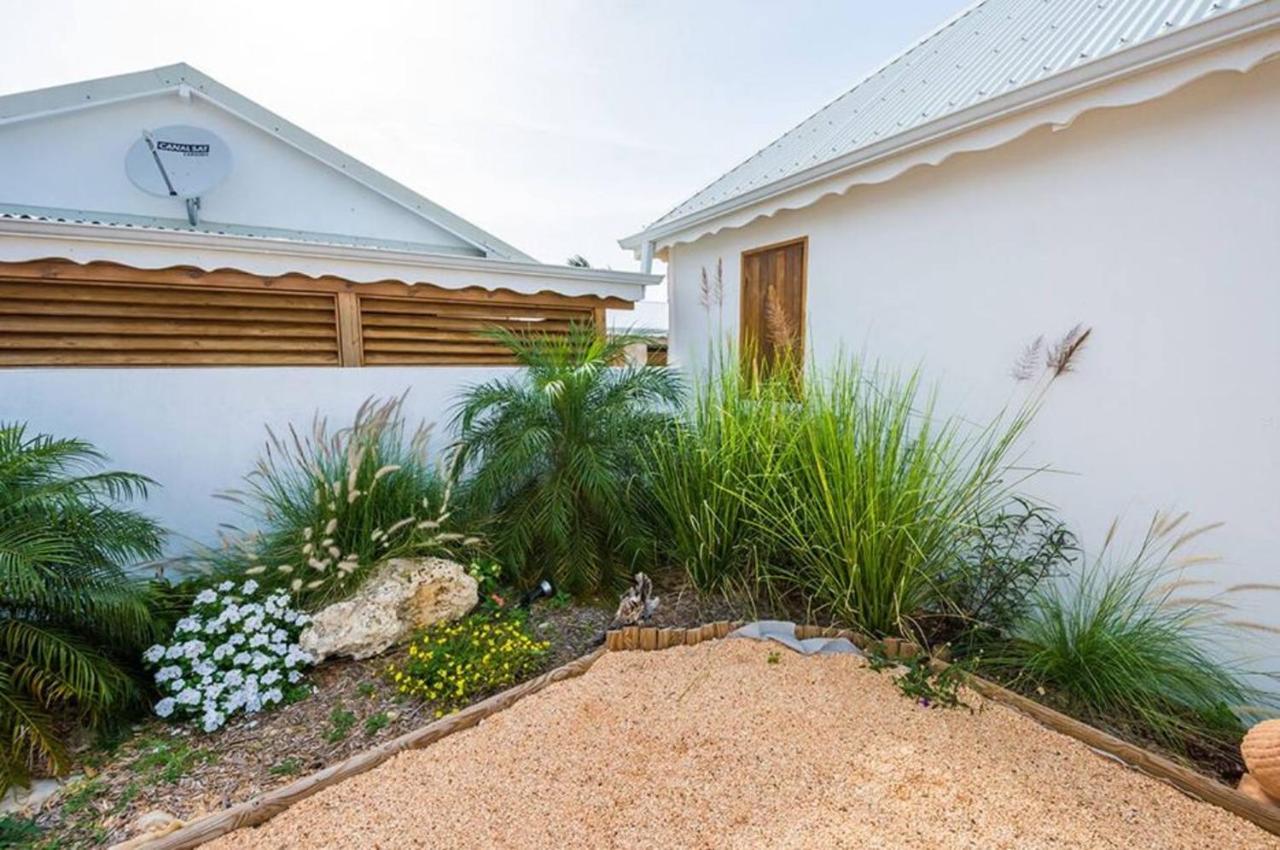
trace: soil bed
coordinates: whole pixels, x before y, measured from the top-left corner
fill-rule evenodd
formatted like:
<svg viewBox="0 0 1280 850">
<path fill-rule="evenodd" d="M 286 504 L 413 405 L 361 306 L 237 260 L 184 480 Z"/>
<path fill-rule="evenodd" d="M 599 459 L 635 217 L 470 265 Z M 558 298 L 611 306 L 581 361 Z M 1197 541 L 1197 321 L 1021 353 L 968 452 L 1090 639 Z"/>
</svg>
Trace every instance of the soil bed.
<svg viewBox="0 0 1280 850">
<path fill-rule="evenodd" d="M 371 771 L 307 798 L 259 828 L 234 833 L 206 846 L 220 850 L 243 848 L 413 846 L 436 847 L 630 847 L 1129 848 L 1280 848 L 1280 839 L 1239 818 L 1102 758 L 1080 743 L 969 692 L 963 698 L 976 711 L 925 709 L 899 695 L 889 674 L 872 672 L 851 656 L 806 658 L 751 641 L 727 640 L 657 652 L 608 653 L 583 677 L 562 682 L 426 749 L 406 752 Z"/>
</svg>

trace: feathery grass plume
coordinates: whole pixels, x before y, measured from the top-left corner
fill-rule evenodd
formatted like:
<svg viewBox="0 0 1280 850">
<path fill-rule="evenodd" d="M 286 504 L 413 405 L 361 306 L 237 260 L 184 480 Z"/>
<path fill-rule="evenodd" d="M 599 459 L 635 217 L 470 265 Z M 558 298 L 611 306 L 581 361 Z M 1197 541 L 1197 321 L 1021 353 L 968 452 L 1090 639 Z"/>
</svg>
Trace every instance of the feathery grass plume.
<svg viewBox="0 0 1280 850">
<path fill-rule="evenodd" d="M 612 590 L 631 572 L 630 563 L 644 547 L 649 536 L 636 510 L 635 494 L 639 484 L 638 450 L 644 439 L 667 426 L 670 408 L 680 399 L 680 382 L 675 373 L 660 367 L 622 364 L 626 346 L 646 339 L 627 335 L 604 337 L 589 325 L 573 324 L 567 334 L 518 333 L 497 329 L 490 335 L 508 348 L 522 368 L 518 373 L 469 387 L 455 407 L 454 426 L 458 435 L 455 474 L 472 473 L 464 488 L 463 501 L 478 514 L 492 516 L 488 535 L 499 561 L 523 584 L 532 584 L 549 575 L 567 592 L 582 593 Z"/>
<path fill-rule="evenodd" d="M 797 342 L 798 330 L 783 304 L 777 285 L 772 284 L 767 288 L 764 310 L 766 337 L 775 357 L 781 359 L 789 359 Z"/>
<path fill-rule="evenodd" d="M 722 306 L 724 301 L 723 260 L 718 257 L 715 268 L 714 277 L 710 276 L 706 267 L 701 267 L 700 277 L 699 304 L 705 309 L 709 311 L 712 306 Z"/>
<path fill-rule="evenodd" d="M 1142 730 L 1173 751 L 1185 753 L 1190 747 L 1232 757 L 1244 727 L 1234 712 L 1248 705 L 1275 707 L 1272 701 L 1248 684 L 1243 664 L 1229 653 L 1241 624 L 1223 618 L 1231 606 L 1218 597 L 1178 597 L 1184 567 L 1177 562 L 1181 549 L 1212 526 L 1192 529 L 1179 535 L 1186 518 L 1156 514 L 1134 555 L 1113 553 L 1117 526 L 1114 522 L 1101 551 L 1075 574 L 1038 592 L 1025 619 L 1015 627 L 1010 642 L 987 657 L 984 663 L 1017 681 L 1048 689 L 1086 720 L 1123 731 Z"/>
<path fill-rule="evenodd" d="M 106 457 L 85 441 L 28 434 L 23 424 L 0 424 L 0 796 L 13 784 L 26 784 L 35 769 L 65 770 L 69 761 L 62 735 L 77 723 L 95 727 L 144 702 L 146 687 L 139 663 L 141 652 L 163 629 L 157 612 L 163 601 L 155 590 L 125 570 L 127 566 L 160 556 L 163 532 L 153 521 L 119 504 L 146 494 L 153 481 L 133 473 L 100 470 Z"/>
<path fill-rule="evenodd" d="M 1092 328 L 1085 328 L 1080 323 L 1072 328 L 1056 343 L 1046 350 L 1046 367 L 1055 378 L 1063 375 L 1073 370 L 1074 362 L 1084 347 L 1092 332 Z"/>
<path fill-rule="evenodd" d="M 259 583 L 269 588 L 291 588 L 303 607 L 312 610 L 353 593 L 376 563 L 391 557 L 444 551 L 445 545 L 436 539 L 449 511 L 449 490 L 442 471 L 429 455 L 430 426 L 422 422 L 411 433 L 403 419 L 403 396 L 387 400 L 365 399 L 349 427 L 333 430 L 324 417 L 314 416 L 310 433 L 303 435 L 290 424 L 286 437 L 278 436 L 268 428 L 268 439 L 261 458 L 245 480 L 245 488 L 224 495 L 239 503 L 258 530 L 240 537 L 227 552 L 199 552 L 194 559 L 211 564 L 216 575 L 242 573 L 256 561 L 279 565 L 257 576 Z M 416 527 L 427 520 L 435 524 L 429 529 Z M 309 579 L 298 579 L 296 573 L 308 573 Z"/>
<path fill-rule="evenodd" d="M 1038 372 L 1044 349 L 1044 337 L 1042 335 L 1037 337 L 1022 350 L 1011 371 L 1012 377 L 1017 381 L 1028 381 L 1035 377 Z"/>
</svg>

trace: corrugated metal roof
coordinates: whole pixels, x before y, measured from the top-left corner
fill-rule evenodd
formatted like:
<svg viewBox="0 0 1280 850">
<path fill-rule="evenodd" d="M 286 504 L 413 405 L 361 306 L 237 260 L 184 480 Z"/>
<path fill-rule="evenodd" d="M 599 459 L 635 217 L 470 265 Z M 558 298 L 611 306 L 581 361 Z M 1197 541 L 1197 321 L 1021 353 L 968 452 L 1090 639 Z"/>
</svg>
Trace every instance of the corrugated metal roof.
<svg viewBox="0 0 1280 850">
<path fill-rule="evenodd" d="M 983 0 L 960 13 L 827 106 L 653 223 L 652 227 L 673 222 L 828 161 L 836 159 L 951 114 L 1209 19 L 1265 0 Z"/>
</svg>

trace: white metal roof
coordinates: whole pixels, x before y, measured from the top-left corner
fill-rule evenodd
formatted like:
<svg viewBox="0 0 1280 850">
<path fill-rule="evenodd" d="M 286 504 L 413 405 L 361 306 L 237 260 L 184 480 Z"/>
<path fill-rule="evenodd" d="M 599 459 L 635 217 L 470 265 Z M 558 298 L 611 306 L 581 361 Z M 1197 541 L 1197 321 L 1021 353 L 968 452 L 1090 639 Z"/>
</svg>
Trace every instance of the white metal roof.
<svg viewBox="0 0 1280 850">
<path fill-rule="evenodd" d="M 897 138 L 959 113 L 1035 85 L 1249 7 L 1280 8 L 1279 0 L 980 0 L 950 20 L 787 133 L 655 221 L 642 233 L 621 241 L 628 248 L 655 232 L 674 232 L 684 221 L 706 217 L 746 196 L 758 197 L 765 189 L 779 183 L 794 184 L 799 175 L 837 160 L 847 160 L 874 146 L 879 154 Z"/>
<path fill-rule="evenodd" d="M 174 65 L 43 89 L 0 96 L 0 125 L 19 122 L 168 92 L 187 93 L 205 99 L 355 181 L 479 249 L 486 256 L 507 260 L 535 262 L 534 258 L 341 151 L 183 62 Z M 109 213 L 50 210 L 40 212 L 49 217 L 93 218 L 104 223 Z M 316 235 L 323 239 L 327 234 L 299 234 L 294 237 L 310 242 Z M 176 229 L 186 229 L 181 222 L 164 222 Z M 121 220 L 115 223 L 126 225 L 137 223 Z"/>
</svg>

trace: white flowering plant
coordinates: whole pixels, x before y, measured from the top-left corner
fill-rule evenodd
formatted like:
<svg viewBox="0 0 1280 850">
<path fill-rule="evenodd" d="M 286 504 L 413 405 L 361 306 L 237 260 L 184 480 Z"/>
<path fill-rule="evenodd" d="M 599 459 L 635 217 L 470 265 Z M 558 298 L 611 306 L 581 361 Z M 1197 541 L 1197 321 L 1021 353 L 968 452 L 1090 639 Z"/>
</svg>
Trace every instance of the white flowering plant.
<svg viewBox="0 0 1280 850">
<path fill-rule="evenodd" d="M 261 589 L 257 581 L 251 579 L 241 582 L 225 581 L 196 595 L 188 614 L 176 623 L 170 644 L 157 644 L 144 651 L 144 662 L 155 671 L 155 681 L 163 696 L 153 707 L 159 717 L 196 721 L 206 733 L 219 729 L 236 713 L 250 714 L 289 701 L 302 690 L 303 669 L 314 661 L 298 644 L 298 636 L 310 617 L 294 609 L 288 592 Z"/>
</svg>

